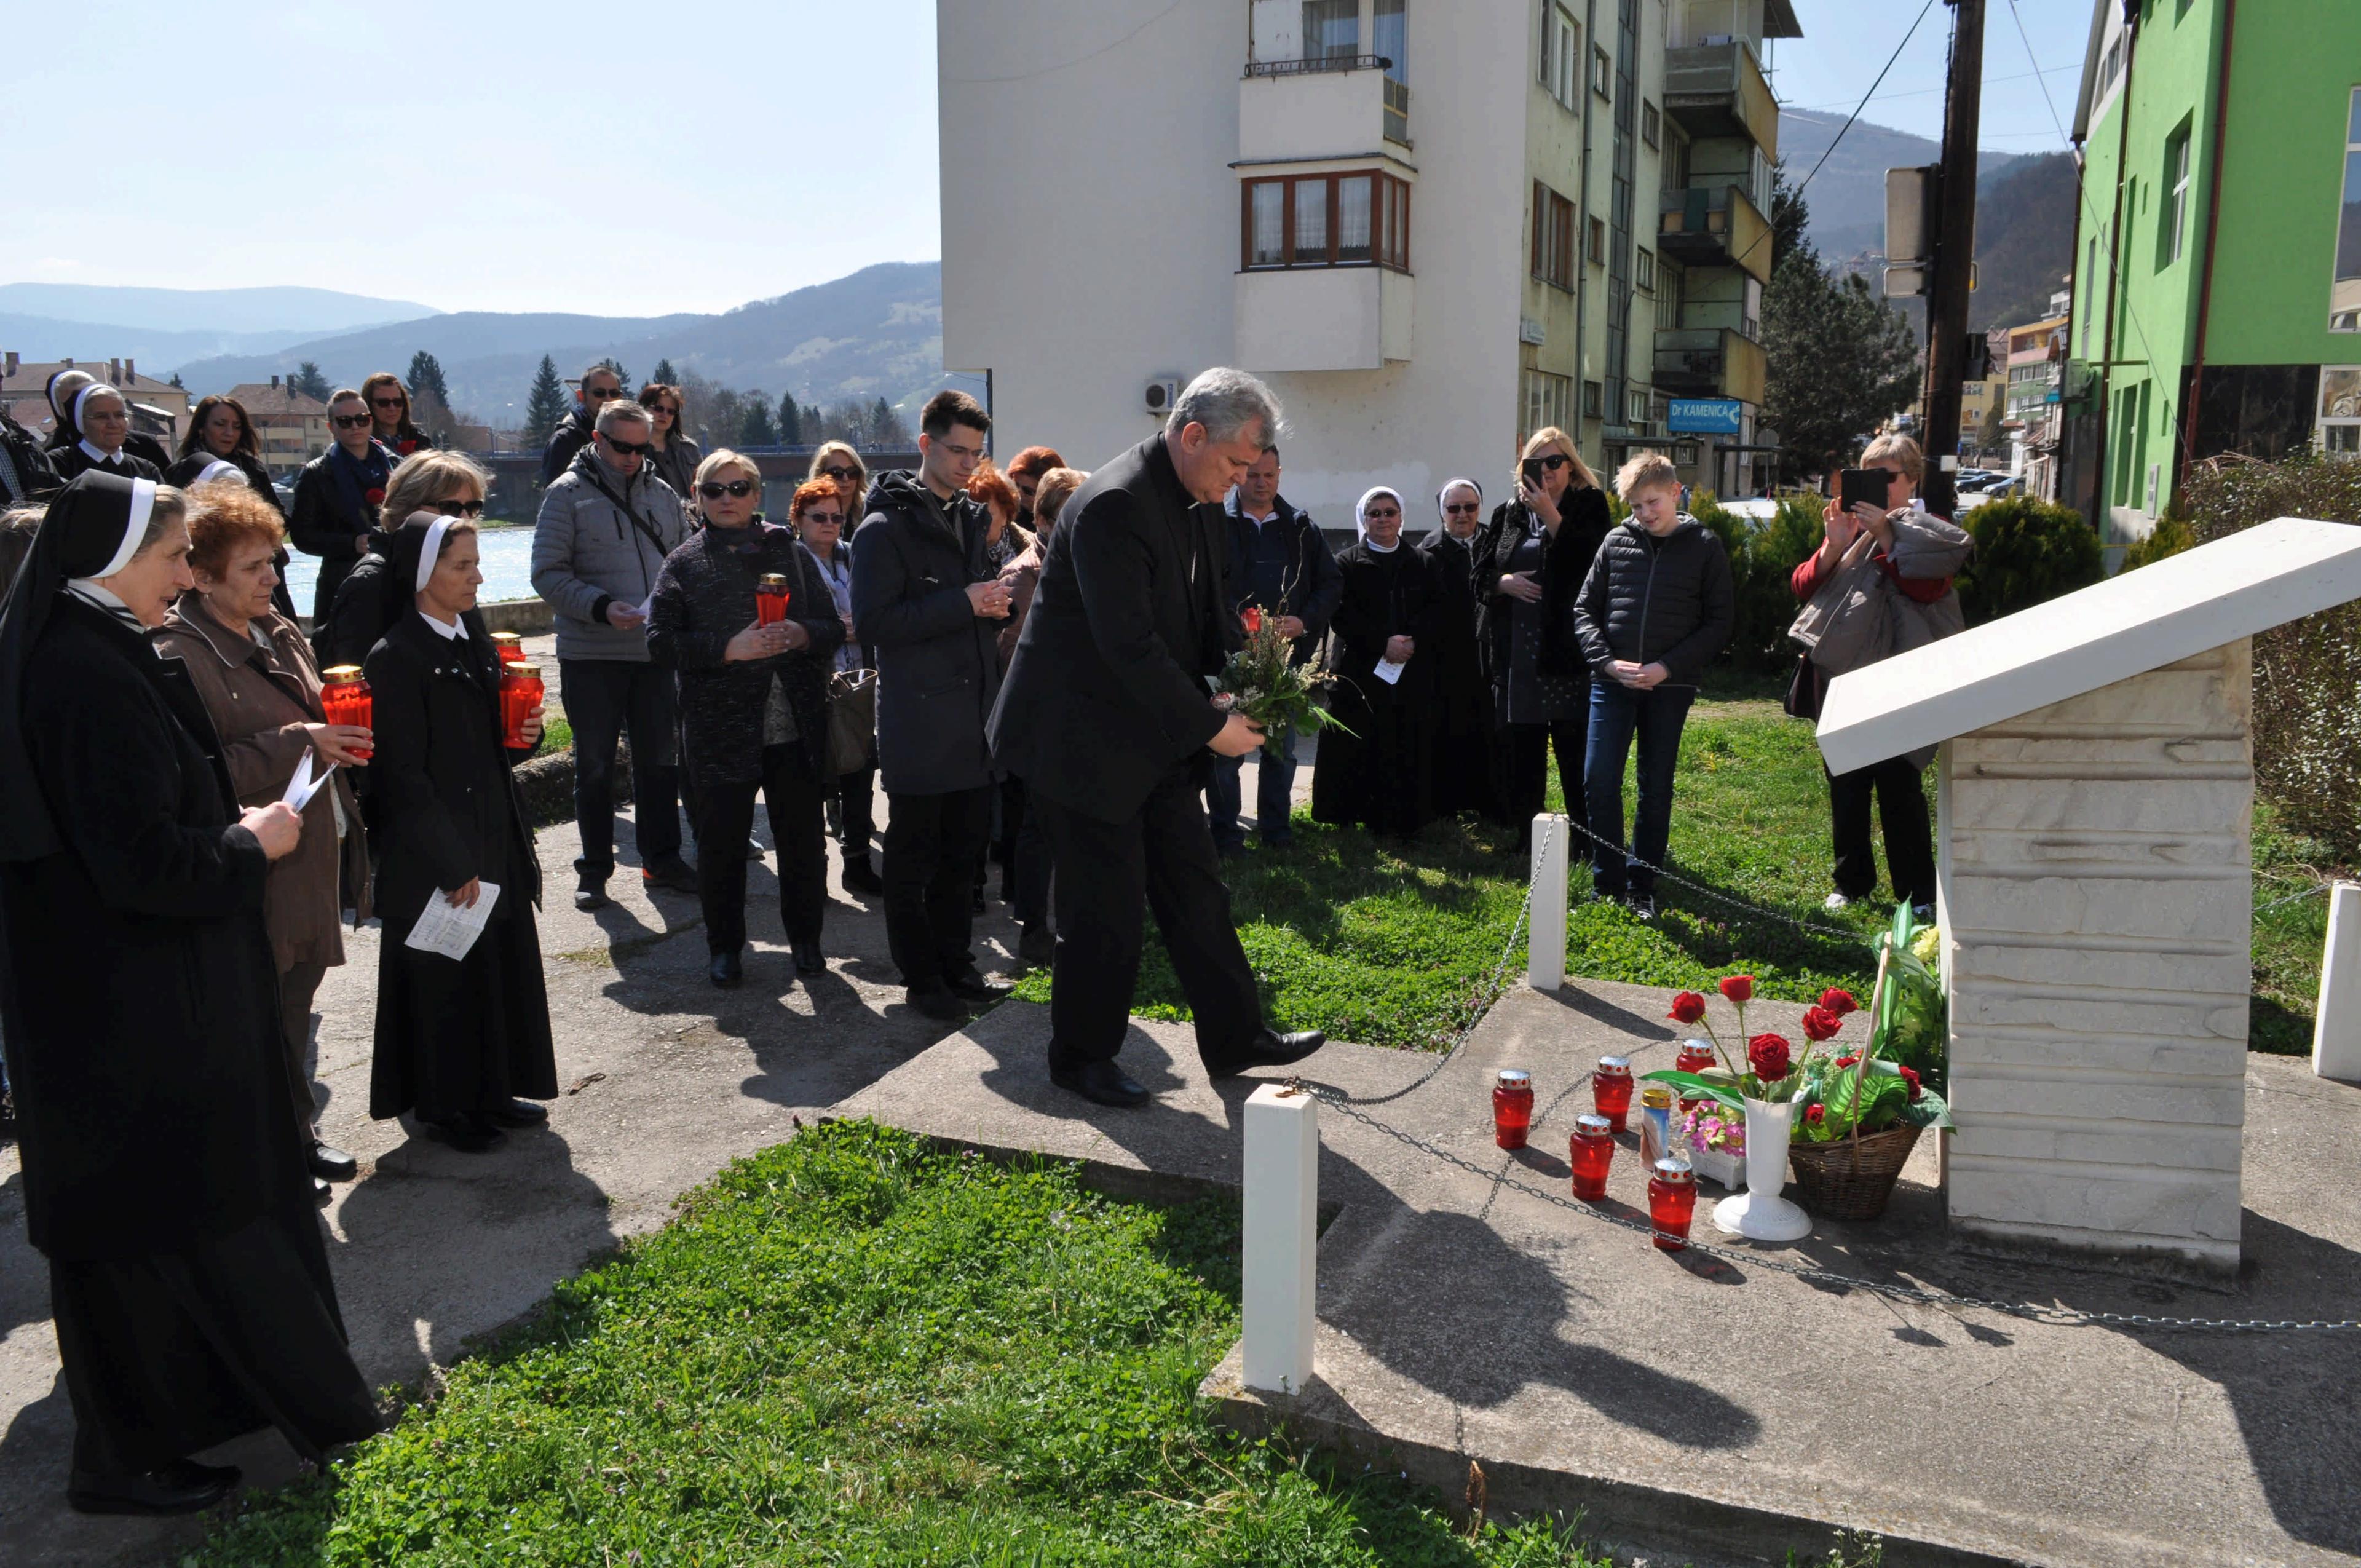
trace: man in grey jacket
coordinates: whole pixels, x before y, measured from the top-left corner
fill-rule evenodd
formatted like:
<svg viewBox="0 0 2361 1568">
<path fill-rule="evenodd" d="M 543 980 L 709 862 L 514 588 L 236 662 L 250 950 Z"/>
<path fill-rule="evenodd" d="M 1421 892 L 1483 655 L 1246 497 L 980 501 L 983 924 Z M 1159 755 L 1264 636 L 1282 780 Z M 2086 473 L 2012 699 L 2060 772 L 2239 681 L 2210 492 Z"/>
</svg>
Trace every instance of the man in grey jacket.
<svg viewBox="0 0 2361 1568">
<path fill-rule="evenodd" d="M 645 638 L 647 609 L 663 560 L 685 537 L 686 521 L 681 499 L 646 466 L 652 422 L 638 402 L 620 398 L 602 404 L 592 441 L 546 488 L 537 520 L 533 556 L 533 585 L 555 612 L 563 704 L 574 733 L 576 811 L 580 838 L 576 906 L 588 912 L 606 905 L 605 884 L 613 869 L 613 772 L 618 739 L 629 730 L 638 847 L 647 882 L 694 894 L 697 874 L 683 858 L 675 749 L 675 696 L 671 672 L 651 663 Z"/>
</svg>

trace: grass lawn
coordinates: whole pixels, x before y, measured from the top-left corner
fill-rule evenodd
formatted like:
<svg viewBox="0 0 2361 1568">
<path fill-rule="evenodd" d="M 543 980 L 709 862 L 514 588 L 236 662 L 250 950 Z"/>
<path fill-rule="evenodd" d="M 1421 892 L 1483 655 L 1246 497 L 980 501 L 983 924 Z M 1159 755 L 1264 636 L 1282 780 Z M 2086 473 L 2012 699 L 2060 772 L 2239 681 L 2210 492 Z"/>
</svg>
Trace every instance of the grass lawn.
<svg viewBox="0 0 2361 1568">
<path fill-rule="evenodd" d="M 324 1475 L 247 1505 L 185 1563 L 220 1568 L 384 1563 L 750 1564 L 1388 1564 L 1604 1568 L 1549 1520 L 1467 1537 L 1429 1492 L 1216 1430 L 1193 1397 L 1198 1381 L 1238 1334 L 1237 1209 L 1226 1201 L 1169 1208 L 1111 1201 L 1079 1190 L 1066 1167 L 1013 1168 L 928 1150 L 911 1136 L 867 1124 L 831 1124 L 740 1163 L 686 1200 L 673 1224 L 559 1288 L 543 1313 L 452 1371 L 446 1389 Z"/>
</svg>

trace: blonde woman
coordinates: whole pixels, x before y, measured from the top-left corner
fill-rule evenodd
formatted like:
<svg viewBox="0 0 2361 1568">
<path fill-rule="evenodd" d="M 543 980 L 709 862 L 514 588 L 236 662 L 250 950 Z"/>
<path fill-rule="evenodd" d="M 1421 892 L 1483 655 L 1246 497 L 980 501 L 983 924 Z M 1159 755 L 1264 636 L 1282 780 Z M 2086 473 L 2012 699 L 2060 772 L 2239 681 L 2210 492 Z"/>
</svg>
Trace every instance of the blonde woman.
<svg viewBox="0 0 2361 1568">
<path fill-rule="evenodd" d="M 816 451 L 807 476 L 807 481 L 824 478 L 835 481 L 845 492 L 847 511 L 845 536 L 851 539 L 865 517 L 865 506 L 870 486 L 870 473 L 856 449 L 847 442 L 833 440 L 821 444 Z"/>
<path fill-rule="evenodd" d="M 1472 547 L 1478 601 L 1477 642 L 1488 662 L 1493 697 L 1499 788 L 1503 821 L 1518 829 L 1517 853 L 1528 851 L 1532 821 L 1545 801 L 1549 755 L 1554 750 L 1565 809 L 1576 827 L 1575 851 L 1580 856 L 1587 847 L 1583 787 L 1590 678 L 1571 630 L 1571 607 L 1612 520 L 1605 493 L 1565 432 L 1554 426 L 1538 430 L 1525 442 L 1512 480 L 1513 497 L 1495 509 L 1485 536 Z"/>
</svg>

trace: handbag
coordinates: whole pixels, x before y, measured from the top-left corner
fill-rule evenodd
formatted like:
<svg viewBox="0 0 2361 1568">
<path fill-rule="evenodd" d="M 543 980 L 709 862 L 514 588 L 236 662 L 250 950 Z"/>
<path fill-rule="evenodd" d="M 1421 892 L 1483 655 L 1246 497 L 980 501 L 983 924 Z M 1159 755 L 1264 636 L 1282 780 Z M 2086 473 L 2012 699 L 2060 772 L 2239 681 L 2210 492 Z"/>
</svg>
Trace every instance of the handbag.
<svg viewBox="0 0 2361 1568">
<path fill-rule="evenodd" d="M 1858 540 L 1791 623 L 1788 637 L 1809 650 L 1812 663 L 1833 676 L 1887 657 L 1893 641 L 1892 600 L 1880 562 Z"/>
<path fill-rule="evenodd" d="M 827 773 L 832 778 L 866 770 L 875 763 L 877 671 L 863 669 L 832 673 L 828 688 L 828 747 Z"/>
</svg>

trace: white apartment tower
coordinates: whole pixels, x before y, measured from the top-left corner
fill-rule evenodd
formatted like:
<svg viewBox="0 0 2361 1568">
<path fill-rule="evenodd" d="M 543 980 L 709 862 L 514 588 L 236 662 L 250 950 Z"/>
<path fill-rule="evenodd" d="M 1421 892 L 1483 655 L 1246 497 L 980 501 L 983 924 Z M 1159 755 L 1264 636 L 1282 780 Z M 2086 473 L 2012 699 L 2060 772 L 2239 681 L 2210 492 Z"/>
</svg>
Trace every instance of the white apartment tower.
<svg viewBox="0 0 2361 1568">
<path fill-rule="evenodd" d="M 1763 379 L 1759 323 L 1777 112 L 1757 56 L 1763 38 L 1799 36 L 1788 0 L 938 0 L 946 367 L 988 373 L 1000 447 L 1043 442 L 1092 466 L 1151 433 L 1170 389 L 1212 364 L 1236 364 L 1270 378 L 1290 409 L 1285 491 L 1331 527 L 1348 524 L 1352 502 L 1372 484 L 1395 486 L 1420 528 L 1444 479 L 1466 472 L 1503 499 L 1522 436 L 1545 423 L 1566 427 L 1596 466 L 1642 444 L 1670 449 L 1706 488 L 1741 487 Z M 1736 399 L 1743 411 L 1737 433 L 1707 437 L 1667 430 L 1672 399 Z"/>
</svg>

